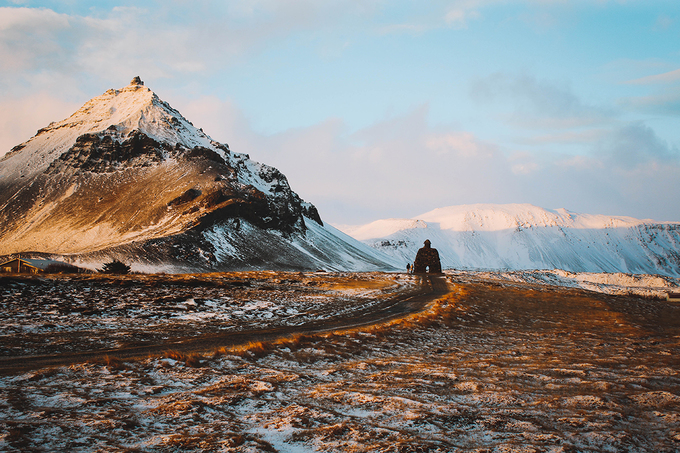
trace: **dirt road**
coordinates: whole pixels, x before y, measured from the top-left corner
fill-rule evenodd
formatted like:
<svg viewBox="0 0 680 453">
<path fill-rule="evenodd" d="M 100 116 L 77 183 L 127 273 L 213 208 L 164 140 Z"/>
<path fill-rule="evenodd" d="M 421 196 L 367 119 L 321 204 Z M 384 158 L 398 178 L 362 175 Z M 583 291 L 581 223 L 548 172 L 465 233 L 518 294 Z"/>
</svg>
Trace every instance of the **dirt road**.
<svg viewBox="0 0 680 453">
<path fill-rule="evenodd" d="M 187 335 L 186 327 L 179 330 L 174 327 L 166 330 L 165 335 L 153 337 L 149 340 L 137 345 L 139 339 L 132 338 L 138 332 L 140 337 L 148 335 L 146 331 L 130 331 L 123 346 L 109 348 L 87 348 L 71 352 L 56 352 L 45 354 L 23 354 L 0 358 L 0 373 L 6 375 L 44 367 L 61 366 L 98 359 L 107 356 L 123 359 L 140 358 L 170 350 L 186 353 L 198 353 L 211 352 L 218 348 L 242 345 L 252 342 L 267 342 L 293 335 L 317 333 L 375 324 L 420 311 L 431 302 L 447 294 L 451 290 L 443 276 L 426 276 L 414 278 L 415 286 L 400 286 L 386 296 L 382 293 L 374 303 L 356 304 L 348 310 L 338 310 L 338 315 L 332 313 L 332 307 L 342 304 L 343 300 L 330 301 L 319 310 L 324 315 L 297 325 L 259 326 L 247 326 L 238 330 L 221 331 L 213 328 L 209 333 Z M 39 332 L 33 333 L 36 338 L 42 337 L 45 342 L 55 341 L 62 342 L 72 340 L 83 344 L 85 336 L 97 336 L 97 344 L 106 344 L 105 335 L 117 335 L 121 333 L 92 328 L 59 335 Z M 192 294 L 199 294 L 214 287 L 214 281 L 207 280 L 204 285 L 192 283 Z M 146 291 L 153 291 L 145 280 L 126 279 L 124 286 L 130 290 L 130 286 L 143 285 Z M 168 276 L 166 281 L 156 282 L 155 288 L 162 293 L 174 279 Z M 74 284 L 70 292 L 92 293 L 88 289 Z M 24 288 L 24 298 L 31 295 Z M 328 277 L 327 281 L 333 282 L 333 277 Z M 12 340 L 4 337 L 4 343 Z M 21 299 L 15 303 L 25 303 Z"/>
</svg>

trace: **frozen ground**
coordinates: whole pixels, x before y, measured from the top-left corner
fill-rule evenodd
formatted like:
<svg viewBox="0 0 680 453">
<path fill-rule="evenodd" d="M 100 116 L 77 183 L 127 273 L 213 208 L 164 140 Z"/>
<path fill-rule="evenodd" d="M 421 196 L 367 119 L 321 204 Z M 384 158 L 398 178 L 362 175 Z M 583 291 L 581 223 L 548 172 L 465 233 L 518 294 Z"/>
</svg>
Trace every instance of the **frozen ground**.
<svg viewBox="0 0 680 453">
<path fill-rule="evenodd" d="M 510 284 L 514 282 L 531 284 L 576 288 L 612 295 L 630 295 L 648 298 L 665 299 L 668 292 L 678 292 L 680 288 L 680 278 L 658 275 L 618 273 L 603 273 L 571 272 L 559 269 L 549 270 L 509 271 L 481 271 L 447 270 L 446 273 L 458 281 L 496 281 Z"/>
<path fill-rule="evenodd" d="M 396 278 L 386 280 L 381 274 L 361 274 L 361 279 L 352 274 L 318 274 L 258 272 L 181 275 L 131 275 L 108 278 L 98 275 L 27 277 L 0 277 L 0 356 L 18 356 L 140 346 L 169 339 L 185 340 L 203 335 L 284 326 L 295 326 L 367 309 L 398 289 L 412 284 L 407 280 Z"/>
<path fill-rule="evenodd" d="M 172 351 L 139 360 L 123 361 L 108 356 L 92 362 L 7 375 L 0 378 L 0 451 L 124 451 L 128 452 L 185 451 L 302 452 L 315 451 L 396 452 L 453 451 L 500 452 L 674 452 L 680 450 L 680 305 L 632 296 L 618 296 L 512 281 L 472 277 L 448 275 L 451 292 L 421 314 L 379 325 L 327 334 L 292 336 L 287 340 L 222 349 L 200 356 Z M 328 300 L 378 297 L 391 285 L 346 286 L 318 278 L 316 287 L 325 288 L 313 294 Z M 253 286 L 239 300 L 239 307 L 262 301 L 271 290 Z M 210 299 L 211 286 L 196 285 L 192 297 Z M 291 282 L 291 294 L 281 285 L 280 300 L 299 300 L 293 293 L 300 284 Z M 282 273 L 268 280 L 306 280 Z M 410 276 L 394 276 L 394 285 L 405 285 Z"/>
</svg>

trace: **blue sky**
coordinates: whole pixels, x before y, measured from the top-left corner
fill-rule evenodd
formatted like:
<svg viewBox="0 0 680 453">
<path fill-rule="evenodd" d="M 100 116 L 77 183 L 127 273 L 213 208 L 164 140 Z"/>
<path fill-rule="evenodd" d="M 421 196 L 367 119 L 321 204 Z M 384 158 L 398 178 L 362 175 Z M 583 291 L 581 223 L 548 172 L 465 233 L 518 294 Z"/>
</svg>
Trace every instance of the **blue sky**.
<svg viewBox="0 0 680 453">
<path fill-rule="evenodd" d="M 365 0 L 104 1 L 94 2 L 0 1 L 0 154 L 31 137 L 37 129 L 67 116 L 93 96 L 125 85 L 138 74 L 152 90 L 217 140 L 228 143 L 233 150 L 281 169 L 299 195 L 317 205 L 323 218 L 333 223 L 362 223 L 386 217 L 411 217 L 440 206 L 478 203 L 526 203 L 587 213 L 622 215 L 666 221 L 680 220 L 680 2 L 645 0 L 494 0 L 402 1 Z"/>
</svg>

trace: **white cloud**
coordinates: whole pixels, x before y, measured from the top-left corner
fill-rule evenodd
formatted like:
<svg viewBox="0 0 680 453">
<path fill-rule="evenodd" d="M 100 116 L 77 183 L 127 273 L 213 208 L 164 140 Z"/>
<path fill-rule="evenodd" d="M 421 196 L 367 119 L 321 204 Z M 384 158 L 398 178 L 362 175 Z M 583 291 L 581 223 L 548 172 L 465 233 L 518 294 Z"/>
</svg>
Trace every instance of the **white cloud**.
<svg viewBox="0 0 680 453">
<path fill-rule="evenodd" d="M 538 164 L 534 162 L 528 162 L 524 163 L 513 164 L 511 167 L 512 174 L 519 175 L 527 175 L 534 172 L 538 170 L 539 168 Z"/>
<path fill-rule="evenodd" d="M 609 164 L 616 168 L 627 170 L 648 166 L 658 164 L 680 165 L 680 148 L 660 138 L 653 129 L 641 122 L 633 122 L 615 130 L 599 144 L 599 152 Z"/>
<path fill-rule="evenodd" d="M 646 112 L 656 114 L 677 116 L 680 115 L 680 88 L 662 90 L 661 93 L 645 96 L 631 97 L 620 100 L 620 104 L 624 107 L 635 111 Z"/>
<path fill-rule="evenodd" d="M 496 73 L 489 76 L 477 79 L 471 84 L 470 93 L 473 99 L 480 103 L 494 104 L 506 109 L 505 113 L 500 114 L 508 123 L 527 128 L 550 129 L 567 129 L 611 123 L 618 113 L 610 108 L 584 103 L 571 89 L 567 84 L 559 84 L 554 82 L 538 80 L 534 77 L 529 75 L 513 76 L 501 73 Z"/>
<path fill-rule="evenodd" d="M 10 72 L 16 74 L 21 71 L 38 69 L 44 66 L 60 66 L 60 60 L 63 56 L 62 48 L 56 39 L 60 34 L 68 33 L 70 28 L 69 17 L 49 10 L 22 8 L 0 8 L 0 59 L 2 63 L 2 73 Z"/>
<path fill-rule="evenodd" d="M 555 166 L 559 168 L 572 168 L 580 170 L 586 170 L 595 168 L 600 169 L 604 166 L 602 161 L 598 159 L 588 156 L 580 155 L 576 155 L 563 158 L 559 159 L 555 162 Z"/>
<path fill-rule="evenodd" d="M 24 86 L 25 93 L 43 90 L 59 92 L 73 85 L 77 80 L 120 81 L 140 73 L 148 77 L 167 77 L 173 73 L 200 70 L 205 67 L 197 52 L 191 46 L 185 29 L 166 27 L 159 23 L 155 15 L 147 10 L 134 8 L 113 8 L 104 18 L 72 16 L 45 9 L 13 8 L 1 8 L 0 15 L 0 58 L 3 62 L 0 72 L 0 83 Z"/>
<path fill-rule="evenodd" d="M 447 26 L 454 28 L 467 28 L 469 20 L 481 18 L 481 14 L 475 10 L 468 10 L 460 8 L 455 8 L 450 10 L 446 13 L 444 17 L 444 21 Z"/>
<path fill-rule="evenodd" d="M 209 1 L 197 2 L 176 1 L 163 3 L 140 2 L 136 7 L 116 7 L 83 15 L 59 13 L 49 9 L 6 7 L 0 10 L 0 85 L 20 80 L 26 92 L 62 89 L 64 80 L 101 84 L 116 84 L 138 74 L 147 79 L 155 79 L 183 76 L 210 77 L 271 45 L 296 35 L 366 20 L 361 14 L 370 16 L 377 7 L 376 2 L 351 0 L 326 2 L 303 0 L 283 2 L 273 0 L 243 1 L 225 3 Z"/>
<path fill-rule="evenodd" d="M 482 19 L 481 9 L 489 5 L 502 2 L 505 0 L 454 0 L 448 1 L 421 2 L 418 7 L 413 9 L 408 16 L 399 21 L 381 25 L 377 29 L 379 34 L 403 33 L 420 34 L 433 30 L 445 28 L 458 29 L 467 29 L 471 21 Z M 386 6 L 383 10 L 390 10 Z"/>
<path fill-rule="evenodd" d="M 666 30 L 672 26 L 675 21 L 675 19 L 665 14 L 662 14 L 658 16 L 653 28 L 655 30 L 659 30 L 661 31 Z"/>
<path fill-rule="evenodd" d="M 554 133 L 544 134 L 534 134 L 529 137 L 517 140 L 521 143 L 538 145 L 559 144 L 577 144 L 584 145 L 591 144 L 601 139 L 611 131 L 605 128 L 588 128 L 583 130 L 575 130 L 559 131 Z"/>
<path fill-rule="evenodd" d="M 489 157 L 493 157 L 496 149 L 490 145 L 480 142 L 472 133 L 461 131 L 453 131 L 441 134 L 433 134 L 426 140 L 425 145 L 439 156 L 444 156 L 451 153 L 459 157 L 473 157 L 478 156 Z"/>
<path fill-rule="evenodd" d="M 642 85 L 664 83 L 672 83 L 680 80 L 680 69 L 676 69 L 674 70 L 658 74 L 651 75 L 631 80 L 623 83 L 631 84 Z"/>
<path fill-rule="evenodd" d="M 526 152 L 515 152 L 508 159 L 510 166 L 511 172 L 516 175 L 528 175 L 539 170 L 540 166 L 538 162 L 536 162 L 535 157 L 532 153 Z"/>
</svg>

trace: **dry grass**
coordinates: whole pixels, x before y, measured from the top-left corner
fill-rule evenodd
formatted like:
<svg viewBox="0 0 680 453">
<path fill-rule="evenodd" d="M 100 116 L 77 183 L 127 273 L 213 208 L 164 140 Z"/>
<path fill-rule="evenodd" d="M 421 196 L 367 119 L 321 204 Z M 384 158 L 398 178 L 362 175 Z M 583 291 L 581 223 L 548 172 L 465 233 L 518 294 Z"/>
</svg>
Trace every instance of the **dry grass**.
<svg viewBox="0 0 680 453">
<path fill-rule="evenodd" d="M 185 353 L 180 351 L 174 350 L 169 350 L 161 355 L 162 358 L 166 358 L 174 360 L 178 362 L 184 363 L 187 367 L 198 368 L 205 366 L 206 364 L 202 355 L 197 353 Z"/>
<path fill-rule="evenodd" d="M 260 358 L 268 354 L 274 350 L 274 342 L 265 342 L 259 341 L 257 342 L 250 342 L 244 345 L 240 345 L 231 347 L 223 347 L 216 349 L 212 356 L 219 357 L 225 355 L 231 355 L 246 358 L 253 358 L 255 359 Z"/>
<path fill-rule="evenodd" d="M 336 335 L 344 335 L 356 339 L 361 338 L 362 334 L 369 334 L 379 338 L 384 338 L 396 329 L 436 328 L 442 325 L 449 325 L 453 319 L 460 315 L 462 309 L 457 303 L 466 297 L 466 291 L 460 287 L 456 287 L 454 292 L 446 295 L 441 298 L 434 301 L 423 311 L 374 325 L 335 332 Z"/>
<path fill-rule="evenodd" d="M 337 278 L 332 281 L 320 280 L 318 286 L 333 291 L 358 290 L 383 290 L 395 285 L 394 281 L 390 279 L 379 279 L 367 280 L 352 278 L 347 278 Z"/>
<path fill-rule="evenodd" d="M 92 359 L 88 362 L 95 364 L 104 366 L 112 370 L 122 370 L 129 369 L 130 365 L 118 357 L 112 356 L 108 354 Z"/>
<path fill-rule="evenodd" d="M 296 351 L 303 348 L 309 347 L 314 343 L 329 335 L 327 334 L 300 334 L 271 341 L 264 341 L 250 342 L 244 345 L 240 345 L 232 347 L 224 347 L 216 349 L 213 354 L 213 357 L 219 357 L 225 355 L 231 355 L 246 358 L 256 359 L 261 358 L 275 351 L 278 351 L 284 348 L 288 348 L 292 351 Z"/>
<path fill-rule="evenodd" d="M 361 342 L 352 340 L 359 340 L 367 334 L 379 339 L 387 337 L 396 330 L 431 328 L 447 325 L 459 314 L 462 309 L 455 303 L 465 297 L 465 290 L 457 287 L 455 292 L 447 295 L 431 303 L 425 311 L 409 315 L 382 323 L 368 326 L 322 333 L 297 334 L 292 336 L 269 341 L 250 342 L 246 344 L 232 347 L 224 347 L 216 349 L 213 354 L 215 358 L 225 355 L 232 355 L 244 358 L 257 359 L 264 357 L 272 353 L 286 349 L 293 353 L 311 348 L 319 347 L 320 343 L 337 344 L 341 339 L 346 346 L 354 344 L 354 351 L 345 351 L 344 354 L 355 352 L 361 348 Z M 331 346 L 326 345 L 322 348 L 329 353 L 338 354 L 337 350 L 327 350 Z M 305 362 L 313 361 L 311 357 L 303 358 Z M 334 341 L 326 342 L 329 338 Z"/>
</svg>

